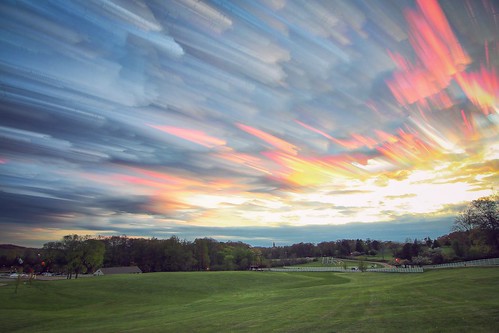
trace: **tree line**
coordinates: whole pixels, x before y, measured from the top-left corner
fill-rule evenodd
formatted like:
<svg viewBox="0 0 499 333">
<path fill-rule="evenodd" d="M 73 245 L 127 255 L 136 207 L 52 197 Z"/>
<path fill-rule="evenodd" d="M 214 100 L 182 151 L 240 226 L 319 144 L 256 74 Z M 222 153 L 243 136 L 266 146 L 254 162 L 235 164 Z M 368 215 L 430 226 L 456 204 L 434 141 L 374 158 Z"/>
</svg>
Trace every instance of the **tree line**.
<svg viewBox="0 0 499 333">
<path fill-rule="evenodd" d="M 133 238 L 125 236 L 96 237 L 73 235 L 66 235 L 61 240 L 45 243 L 42 249 L 27 249 L 23 254 L 8 258 L 0 255 L 0 264 L 9 267 L 23 267 L 24 271 L 33 270 L 38 273 L 46 271 L 66 274 L 68 278 L 76 277 L 80 274 L 91 273 L 101 267 L 131 266 L 136 265 L 144 272 L 226 270 L 247 270 L 251 268 L 263 268 L 297 264 L 306 262 L 315 257 L 329 256 L 342 257 L 361 255 L 375 255 L 379 253 L 384 253 L 386 248 L 393 248 L 396 243 L 373 240 L 345 240 L 317 243 L 299 243 L 288 246 L 254 247 L 242 242 L 220 242 L 210 238 L 200 238 L 193 241 L 182 240 L 175 236 L 165 239 L 149 238 Z M 23 257 L 23 263 L 19 265 L 18 260 Z"/>
</svg>

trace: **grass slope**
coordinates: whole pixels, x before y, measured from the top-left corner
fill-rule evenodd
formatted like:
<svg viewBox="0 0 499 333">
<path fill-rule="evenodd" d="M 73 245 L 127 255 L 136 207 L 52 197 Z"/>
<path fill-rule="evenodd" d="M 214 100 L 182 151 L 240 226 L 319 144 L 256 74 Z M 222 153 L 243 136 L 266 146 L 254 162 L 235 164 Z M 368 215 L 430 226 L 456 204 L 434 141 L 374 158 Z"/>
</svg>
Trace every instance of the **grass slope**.
<svg viewBox="0 0 499 333">
<path fill-rule="evenodd" d="M 423 274 L 329 273 L 226 272 L 164 273 L 128 275 L 57 281 L 36 281 L 31 285 L 21 285 L 16 296 L 13 283 L 0 287 L 0 327 L 3 332 L 202 332 L 471 332 L 496 332 L 499 319 L 499 268 L 467 268 L 461 269 L 430 271 Z"/>
<path fill-rule="evenodd" d="M 292 267 L 334 267 L 343 268 L 345 263 L 347 269 L 354 268 L 352 267 L 358 268 L 361 261 L 365 261 L 364 262 L 367 268 L 383 268 L 384 266 L 378 263 L 369 261 L 362 258 L 358 260 L 336 259 L 333 264 L 325 263 L 323 265 L 321 258 L 317 261 L 312 261 L 304 264 L 294 265 Z"/>
</svg>

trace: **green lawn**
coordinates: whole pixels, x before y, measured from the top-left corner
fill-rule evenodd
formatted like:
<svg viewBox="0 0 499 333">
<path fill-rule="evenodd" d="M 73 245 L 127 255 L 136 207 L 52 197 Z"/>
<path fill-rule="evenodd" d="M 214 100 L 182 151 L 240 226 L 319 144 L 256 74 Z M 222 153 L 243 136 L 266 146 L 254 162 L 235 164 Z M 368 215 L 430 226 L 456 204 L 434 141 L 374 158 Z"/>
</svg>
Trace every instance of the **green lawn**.
<svg viewBox="0 0 499 333">
<path fill-rule="evenodd" d="M 499 321 L 499 268 L 465 268 L 431 271 L 420 274 L 353 273 L 210 272 L 162 273 L 114 276 L 55 281 L 36 281 L 31 285 L 21 285 L 16 296 L 13 282 L 0 287 L 0 328 L 4 332 L 260 332 L 496 332 Z"/>
<path fill-rule="evenodd" d="M 334 267 L 343 268 L 345 262 L 347 269 L 354 267 L 358 268 L 361 261 L 361 259 L 357 260 L 339 259 L 335 259 L 334 263 L 329 263 L 322 264 L 322 258 L 319 258 L 318 261 L 311 261 L 305 264 L 293 265 L 293 267 Z M 367 261 L 365 263 L 367 268 L 383 268 L 384 266 L 378 263 Z"/>
</svg>

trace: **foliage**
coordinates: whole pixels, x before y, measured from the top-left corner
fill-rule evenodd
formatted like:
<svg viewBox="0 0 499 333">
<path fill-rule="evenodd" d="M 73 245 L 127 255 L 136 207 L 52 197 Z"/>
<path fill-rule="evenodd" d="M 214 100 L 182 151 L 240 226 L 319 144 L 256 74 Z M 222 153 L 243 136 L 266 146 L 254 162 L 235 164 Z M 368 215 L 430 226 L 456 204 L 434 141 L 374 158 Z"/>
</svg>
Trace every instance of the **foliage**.
<svg viewBox="0 0 499 333">
<path fill-rule="evenodd" d="M 80 236 L 76 235 L 65 235 L 61 241 L 45 243 L 44 248 L 44 255 L 49 264 L 46 268 L 57 269 L 65 269 L 67 276 L 71 280 L 73 273 L 76 279 L 80 273 L 92 272 L 102 266 L 105 250 L 104 244 L 100 240 L 93 239 L 89 236 Z"/>
<path fill-rule="evenodd" d="M 313 258 L 325 256 L 358 259 L 366 261 L 383 260 L 386 252 L 389 256 L 394 255 L 410 264 L 413 257 L 425 257 L 427 262 L 440 263 L 447 259 L 437 249 L 433 249 L 435 242 L 427 238 L 423 241 L 414 240 L 413 242 L 404 244 L 369 240 L 340 240 L 332 242 L 323 242 L 316 245 L 311 243 L 300 243 L 289 246 L 275 246 L 268 248 L 256 247 L 240 242 L 221 242 L 208 238 L 201 238 L 190 242 L 174 236 L 167 239 L 157 239 L 131 238 L 124 236 L 101 237 L 94 239 L 87 236 L 70 235 L 57 242 L 50 242 L 44 245 L 43 256 L 49 264 L 46 268 L 54 272 L 64 270 L 70 277 L 82 273 L 90 273 L 102 266 L 107 267 L 137 265 L 144 272 L 208 270 L 214 271 L 227 270 L 246 270 L 251 267 L 256 268 L 288 266 L 308 263 Z M 474 247 L 472 252 L 476 252 L 482 248 Z M 349 252 L 351 249 L 364 251 L 362 253 L 357 251 Z"/>
<path fill-rule="evenodd" d="M 426 265 L 428 265 L 432 263 L 430 258 L 425 256 L 417 256 L 412 258 L 412 263 L 419 266 Z"/>
</svg>

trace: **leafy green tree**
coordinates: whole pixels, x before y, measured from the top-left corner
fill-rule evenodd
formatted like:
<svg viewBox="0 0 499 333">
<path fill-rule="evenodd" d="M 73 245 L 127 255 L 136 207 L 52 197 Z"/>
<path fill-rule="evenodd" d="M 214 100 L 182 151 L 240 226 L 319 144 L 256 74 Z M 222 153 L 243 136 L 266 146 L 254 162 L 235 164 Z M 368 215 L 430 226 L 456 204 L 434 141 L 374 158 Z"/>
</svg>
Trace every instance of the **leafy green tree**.
<svg viewBox="0 0 499 333">
<path fill-rule="evenodd" d="M 235 247 L 233 252 L 235 264 L 237 269 L 240 270 L 245 270 L 249 269 L 250 266 L 253 261 L 254 255 L 253 251 L 250 248 L 242 246 L 239 246 Z"/>
<path fill-rule="evenodd" d="M 104 257 L 105 250 L 105 246 L 103 242 L 99 240 L 95 239 L 86 239 L 81 244 L 81 250 L 82 254 L 81 261 L 83 265 L 86 272 L 93 272 L 102 266 Z"/>
<path fill-rule="evenodd" d="M 206 239 L 196 239 L 194 242 L 195 256 L 197 261 L 197 265 L 199 270 L 209 270 L 210 266 L 210 257 L 208 249 L 208 245 L 209 239 L 204 238 Z"/>
<path fill-rule="evenodd" d="M 232 253 L 233 249 L 231 248 L 226 248 L 224 252 L 224 259 L 223 266 L 224 270 L 228 270 L 228 271 L 237 269 L 236 268 L 235 263 L 235 258 L 233 254 Z"/>
<path fill-rule="evenodd" d="M 65 268 L 67 264 L 67 259 L 64 252 L 62 242 L 60 241 L 53 242 L 48 242 L 43 245 L 43 251 L 45 255 L 47 263 L 48 269 L 52 271 L 57 271 L 59 272 Z"/>
<path fill-rule="evenodd" d="M 132 246 L 133 240 L 124 235 L 120 236 L 102 237 L 101 239 L 105 245 L 105 255 L 103 264 L 107 267 L 120 266 L 129 266 L 132 261 Z"/>
<path fill-rule="evenodd" d="M 365 272 L 367 270 L 367 266 L 365 262 L 366 261 L 361 260 L 358 267 L 361 272 Z"/>
<path fill-rule="evenodd" d="M 261 250 L 257 248 L 252 248 L 251 250 L 253 253 L 252 258 L 253 256 L 253 260 L 252 265 L 253 265 L 257 267 L 261 267 L 265 266 L 263 258 L 263 255 Z"/>
<path fill-rule="evenodd" d="M 191 270 L 192 260 L 192 253 L 186 243 L 181 241 L 178 237 L 174 236 L 168 239 L 163 241 L 164 255 L 164 259 L 163 270 L 168 271 L 186 271 Z"/>
<path fill-rule="evenodd" d="M 67 278 L 70 279 L 74 276 L 78 279 L 78 274 L 95 270 L 102 265 L 104 256 L 105 247 L 101 240 L 92 239 L 88 236 L 78 236 L 77 234 L 64 236 L 61 241 L 51 242 L 44 244 L 44 253 L 50 263 L 66 270 Z"/>
<path fill-rule="evenodd" d="M 62 249 L 66 260 L 67 278 L 70 279 L 72 278 L 73 274 L 75 274 L 75 278 L 78 278 L 78 275 L 84 267 L 82 261 L 82 255 L 83 255 L 80 236 L 75 234 L 73 235 L 68 235 L 63 237 L 62 242 Z"/>
</svg>

